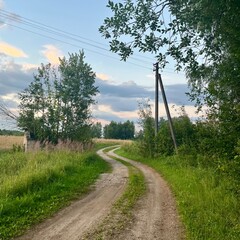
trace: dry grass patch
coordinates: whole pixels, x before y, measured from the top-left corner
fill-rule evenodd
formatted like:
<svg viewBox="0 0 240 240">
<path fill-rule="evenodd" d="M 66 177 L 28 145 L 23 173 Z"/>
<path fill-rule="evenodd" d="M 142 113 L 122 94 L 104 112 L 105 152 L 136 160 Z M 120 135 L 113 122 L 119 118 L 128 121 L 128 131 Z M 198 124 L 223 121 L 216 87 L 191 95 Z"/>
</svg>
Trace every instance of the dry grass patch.
<svg viewBox="0 0 240 240">
<path fill-rule="evenodd" d="M 126 144 L 134 142 L 132 140 L 128 140 L 114 139 L 108 139 L 98 138 L 94 138 L 93 141 L 97 143 L 106 143 L 121 144 Z"/>
<path fill-rule="evenodd" d="M 3 149 L 10 149 L 14 146 L 12 145 L 17 145 L 22 146 L 23 144 L 23 136 L 0 136 L 0 150 Z"/>
</svg>

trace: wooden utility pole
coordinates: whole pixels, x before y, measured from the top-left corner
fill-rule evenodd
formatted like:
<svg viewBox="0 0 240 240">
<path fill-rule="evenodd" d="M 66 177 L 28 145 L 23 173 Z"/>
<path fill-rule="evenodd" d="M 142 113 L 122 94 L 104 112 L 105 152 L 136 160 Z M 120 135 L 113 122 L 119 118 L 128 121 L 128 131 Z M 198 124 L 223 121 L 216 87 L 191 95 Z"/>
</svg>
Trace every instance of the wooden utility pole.
<svg viewBox="0 0 240 240">
<path fill-rule="evenodd" d="M 172 120 L 169 109 L 166 96 L 165 93 L 164 87 L 162 81 L 161 74 L 158 74 L 158 78 L 162 94 L 163 100 L 164 103 L 167 116 L 170 130 L 172 139 L 173 141 L 174 147 L 177 154 L 177 145 L 174 131 L 173 126 Z"/>
<path fill-rule="evenodd" d="M 155 136 L 157 136 L 158 132 L 158 128 L 159 114 L 158 110 L 159 110 L 158 104 L 159 100 L 159 93 L 158 82 L 159 68 L 158 61 L 155 65 L 154 63 L 155 79 Z"/>
</svg>

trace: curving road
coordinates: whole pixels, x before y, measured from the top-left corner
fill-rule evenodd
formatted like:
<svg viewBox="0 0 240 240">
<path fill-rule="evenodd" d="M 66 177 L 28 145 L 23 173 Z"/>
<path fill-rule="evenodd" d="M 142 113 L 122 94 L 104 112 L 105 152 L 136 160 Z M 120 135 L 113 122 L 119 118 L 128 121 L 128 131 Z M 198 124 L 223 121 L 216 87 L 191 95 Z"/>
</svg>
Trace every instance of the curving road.
<svg viewBox="0 0 240 240">
<path fill-rule="evenodd" d="M 170 190 L 166 182 L 156 171 L 149 167 L 145 165 L 117 155 L 118 154 L 113 153 L 114 150 L 107 153 L 111 156 L 116 157 L 120 159 L 130 163 L 134 166 L 142 171 L 145 177 L 147 185 L 147 193 L 145 197 L 138 202 L 134 215 L 134 221 L 129 228 L 125 230 L 122 237 L 118 239 L 137 239 L 152 240 L 156 239 L 161 240 L 174 240 L 183 239 L 183 234 L 182 229 L 176 209 L 176 206 L 173 195 Z"/>
<path fill-rule="evenodd" d="M 69 239 L 74 240 L 81 239 L 85 233 L 98 225 L 108 214 L 113 204 L 122 194 L 127 184 L 128 174 L 128 168 L 105 154 L 101 150 L 97 152 L 101 157 L 112 165 L 113 171 L 109 173 L 102 174 L 100 179 L 96 183 L 93 191 L 83 198 L 74 202 L 68 207 L 59 212 L 51 218 L 36 226 L 25 234 L 17 239 L 20 240 L 64 240 Z M 107 154 L 121 159 L 130 163 L 142 171 L 145 177 L 147 185 L 147 193 L 143 198 L 138 201 L 134 211 L 134 218 L 131 224 L 119 234 L 118 239 L 130 240 L 137 239 L 152 240 L 156 239 L 165 240 L 173 240 L 182 239 L 181 225 L 177 214 L 173 196 L 167 184 L 156 171 L 140 163 L 118 156 L 112 151 Z"/>
</svg>

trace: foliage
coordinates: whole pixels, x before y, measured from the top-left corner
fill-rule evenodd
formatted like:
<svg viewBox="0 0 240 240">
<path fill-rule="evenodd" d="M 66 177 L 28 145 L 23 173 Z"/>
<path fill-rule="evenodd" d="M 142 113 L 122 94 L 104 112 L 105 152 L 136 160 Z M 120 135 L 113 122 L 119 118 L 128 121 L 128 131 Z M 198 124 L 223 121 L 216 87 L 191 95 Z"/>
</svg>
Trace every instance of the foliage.
<svg viewBox="0 0 240 240">
<path fill-rule="evenodd" d="M 96 123 L 91 125 L 91 137 L 94 138 L 101 138 L 102 136 L 102 124 L 99 122 Z"/>
<path fill-rule="evenodd" d="M 174 130 L 176 137 L 177 146 L 179 147 L 183 145 L 186 145 L 194 147 L 195 137 L 194 126 L 190 119 L 186 114 L 187 113 L 184 113 L 178 117 L 175 117 L 172 119 Z M 168 121 L 162 118 L 159 123 L 159 129 L 158 134 L 156 139 L 157 145 L 157 150 L 156 150 L 158 154 L 171 155 L 174 153 L 174 147 L 169 127 Z"/>
<path fill-rule="evenodd" d="M 149 99 L 145 100 L 144 99 L 138 103 L 139 110 L 138 112 L 139 118 L 138 122 L 142 130 L 141 134 L 138 136 L 139 146 L 139 151 L 145 156 L 154 156 L 155 152 L 155 140 L 156 142 L 155 135 L 154 124 L 154 120 L 152 116 L 151 105 L 150 107 Z"/>
<path fill-rule="evenodd" d="M 132 139 L 134 138 L 135 128 L 134 123 L 127 120 L 127 121 L 122 123 L 120 122 L 118 123 L 114 121 L 111 121 L 110 124 L 104 126 L 103 133 L 104 131 L 104 138 L 107 139 Z"/>
<path fill-rule="evenodd" d="M 60 65 L 56 68 L 49 63 L 38 68 L 38 73 L 34 75 L 34 80 L 24 91 L 19 94 L 21 102 L 20 103 L 20 115 L 18 119 L 18 123 L 19 127 L 28 129 L 34 139 L 42 141 L 47 140 L 56 144 L 59 138 L 64 140 L 68 139 L 73 140 L 84 140 L 89 138 L 90 128 L 89 119 L 91 115 L 89 106 L 94 103 L 93 96 L 95 96 L 98 91 L 94 85 L 95 77 L 91 67 L 84 60 L 84 53 L 79 51 L 79 54 L 70 54 L 67 60 L 64 56 L 60 61 Z"/>
<path fill-rule="evenodd" d="M 222 144 L 217 145 L 220 151 L 232 158 L 239 138 L 238 134 L 240 130 L 240 49 L 239 43 L 240 35 L 240 20 L 239 16 L 240 8 L 240 4 L 239 0 L 233 0 L 229 1 L 221 0 L 204 0 L 200 1 L 196 0 L 180 0 L 174 1 L 166 0 L 131 0 L 114 2 L 109 0 L 107 5 L 113 13 L 113 17 L 107 17 L 99 30 L 105 38 L 109 39 L 111 51 L 118 53 L 125 61 L 135 50 L 154 53 L 160 63 L 160 67 L 164 68 L 170 59 L 174 59 L 176 64 L 175 68 L 177 71 L 182 69 L 186 72 L 191 90 L 190 99 L 195 101 L 200 110 L 203 105 L 208 105 L 208 120 L 214 122 L 214 126 L 219 129 L 219 135 L 222 139 Z"/>
<path fill-rule="evenodd" d="M 160 119 L 159 124 L 159 130 L 156 136 L 155 131 L 155 122 L 152 115 L 151 107 L 148 100 L 143 100 L 139 102 L 139 124 L 142 129 L 138 136 L 137 140 L 139 148 L 138 152 L 141 152 L 143 156 L 148 156 L 153 157 L 160 154 L 163 155 L 170 155 L 174 154 L 174 147 L 169 127 L 168 121 L 163 118 Z M 185 144 L 188 145 L 194 145 L 195 137 L 194 126 L 187 115 L 183 107 L 182 107 L 181 111 L 181 115 L 172 119 L 173 124 L 176 137 L 177 145 L 180 146 Z"/>
<path fill-rule="evenodd" d="M 98 178 L 99 174 L 109 170 L 109 165 L 94 153 L 90 152 L 82 154 L 70 152 L 56 152 L 48 153 L 42 152 L 25 154 L 23 153 L 0 153 L 0 167 L 1 171 L 0 180 L 0 239 L 11 239 L 15 236 L 22 233 L 30 226 L 48 217 L 65 205 L 71 200 L 88 191 L 90 185 Z"/>
<path fill-rule="evenodd" d="M 240 22 L 238 15 L 240 6 L 238 0 L 229 1 L 219 0 L 213 0 L 210 5 L 209 0 L 204 0 L 200 2 L 196 0 L 191 1 L 187 0 L 170 1 L 154 0 L 139 0 L 135 1 L 129 0 L 122 3 L 114 3 L 114 1 L 108 1 L 108 6 L 113 13 L 113 17 L 108 17 L 104 20 L 104 24 L 100 27 L 100 31 L 106 39 L 110 39 L 111 50 L 115 52 L 119 52 L 123 59 L 126 59 L 129 55 L 133 53 L 133 48 L 137 48 L 141 51 L 148 51 L 158 54 L 158 58 L 164 67 L 168 56 L 173 57 L 177 62 L 177 68 L 178 70 L 185 66 L 193 70 L 198 67 L 198 61 L 200 56 L 207 62 L 219 61 L 226 50 L 239 53 L 240 49 L 237 43 L 240 36 L 239 28 Z"/>
</svg>

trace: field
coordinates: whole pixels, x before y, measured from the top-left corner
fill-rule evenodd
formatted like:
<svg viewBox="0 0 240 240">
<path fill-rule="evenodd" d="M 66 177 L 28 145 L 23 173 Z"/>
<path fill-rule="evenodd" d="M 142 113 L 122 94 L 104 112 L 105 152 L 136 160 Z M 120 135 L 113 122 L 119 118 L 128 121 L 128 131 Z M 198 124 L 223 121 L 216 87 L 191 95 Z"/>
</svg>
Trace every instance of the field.
<svg viewBox="0 0 240 240">
<path fill-rule="evenodd" d="M 13 145 L 22 146 L 23 144 L 23 136 L 0 136 L 0 150 L 5 150 L 12 149 L 13 147 Z"/>
<path fill-rule="evenodd" d="M 121 144 L 119 145 L 126 144 L 134 142 L 132 140 L 128 140 L 114 139 L 106 139 L 98 138 L 94 138 L 93 141 L 97 143 L 112 144 L 110 145 L 115 144 Z"/>
</svg>

